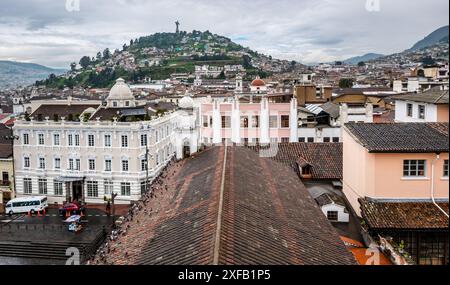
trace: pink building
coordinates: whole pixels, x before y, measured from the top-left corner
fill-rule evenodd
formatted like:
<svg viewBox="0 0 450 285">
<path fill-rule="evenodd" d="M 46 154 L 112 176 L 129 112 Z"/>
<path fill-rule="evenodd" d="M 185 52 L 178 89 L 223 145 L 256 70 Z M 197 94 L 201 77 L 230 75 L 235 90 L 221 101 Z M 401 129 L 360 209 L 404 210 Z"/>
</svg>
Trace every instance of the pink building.
<svg viewBox="0 0 450 285">
<path fill-rule="evenodd" d="M 200 135 L 203 139 L 202 143 L 212 143 L 217 144 L 226 141 L 236 143 L 259 143 L 282 142 L 298 142 L 298 130 L 297 101 L 294 97 L 290 103 L 271 103 L 266 97 L 262 97 L 260 102 L 256 103 L 241 103 L 237 98 L 230 102 L 220 103 L 214 99 L 211 103 L 204 103 L 200 105 L 201 123 L 201 133 Z"/>
<path fill-rule="evenodd" d="M 410 123 L 388 124 L 358 124 L 352 123 L 345 126 L 343 134 L 344 149 L 343 154 L 343 175 L 344 193 L 356 213 L 363 218 L 372 236 L 378 237 L 378 235 L 393 237 L 397 243 L 403 242 L 416 263 L 421 264 L 448 264 L 448 245 L 449 165 L 448 123 Z"/>
</svg>

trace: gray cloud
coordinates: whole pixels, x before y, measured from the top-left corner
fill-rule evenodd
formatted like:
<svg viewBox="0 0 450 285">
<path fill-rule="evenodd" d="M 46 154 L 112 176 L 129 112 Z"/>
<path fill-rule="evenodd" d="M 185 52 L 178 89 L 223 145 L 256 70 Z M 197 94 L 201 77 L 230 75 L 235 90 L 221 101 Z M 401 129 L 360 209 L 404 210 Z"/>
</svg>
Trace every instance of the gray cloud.
<svg viewBox="0 0 450 285">
<path fill-rule="evenodd" d="M 2 0 L 0 7 L 0 59 L 9 59 L 35 62 L 55 67 L 63 67 L 85 55 L 95 56 L 96 52 L 107 47 L 111 49 L 119 48 L 130 39 L 158 32 L 174 30 L 174 21 L 179 19 L 183 30 L 208 30 L 231 38 L 244 45 L 261 52 L 285 59 L 292 59 L 304 62 L 319 62 L 341 59 L 370 52 L 391 53 L 406 49 L 435 29 L 448 23 L 448 1 L 436 0 L 380 0 L 381 8 L 380 12 L 368 12 L 365 8 L 367 0 L 280 0 L 276 1 L 268 0 L 219 0 L 215 1 L 201 0 L 80 0 L 80 12 L 68 12 L 65 8 L 66 0 Z"/>
</svg>

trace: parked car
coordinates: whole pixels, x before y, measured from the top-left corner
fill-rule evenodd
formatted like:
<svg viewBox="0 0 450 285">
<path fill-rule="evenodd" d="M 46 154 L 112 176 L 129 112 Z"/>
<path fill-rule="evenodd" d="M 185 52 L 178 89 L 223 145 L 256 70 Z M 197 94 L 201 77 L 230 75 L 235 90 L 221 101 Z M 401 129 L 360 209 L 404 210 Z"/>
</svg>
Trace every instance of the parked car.
<svg viewBox="0 0 450 285">
<path fill-rule="evenodd" d="M 81 205 L 74 203 L 67 203 L 65 204 L 59 208 L 59 213 L 61 216 L 65 216 L 68 211 L 70 215 L 76 215 L 85 214 L 85 207 Z"/>
</svg>

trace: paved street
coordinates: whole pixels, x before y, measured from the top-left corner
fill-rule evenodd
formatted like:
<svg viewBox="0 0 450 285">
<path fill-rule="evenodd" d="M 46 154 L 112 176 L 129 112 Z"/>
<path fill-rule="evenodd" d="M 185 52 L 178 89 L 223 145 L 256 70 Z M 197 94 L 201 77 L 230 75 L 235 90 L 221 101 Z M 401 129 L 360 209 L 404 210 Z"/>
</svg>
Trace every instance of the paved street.
<svg viewBox="0 0 450 285">
<path fill-rule="evenodd" d="M 81 221 L 84 227 L 82 231 L 78 233 L 69 232 L 67 224 L 63 223 L 66 218 L 58 216 L 58 209 L 50 209 L 48 213 L 44 216 L 36 216 L 30 217 L 26 215 L 15 215 L 11 217 L 3 215 L 0 216 L 0 265 L 29 264 L 65 264 L 64 258 L 66 249 L 72 247 L 79 249 L 81 251 L 92 246 L 104 232 L 108 232 L 112 223 L 112 217 L 107 215 L 103 211 L 96 209 L 88 209 L 86 215 Z"/>
<path fill-rule="evenodd" d="M 49 209 L 45 216 L 40 216 L 35 215 L 31 217 L 25 214 L 14 215 L 12 216 L 4 215 L 0 215 L 0 227 L 5 225 L 16 224 L 30 224 L 34 225 L 37 224 L 60 225 L 66 218 L 59 215 L 57 209 Z M 112 219 L 106 213 L 100 210 L 96 209 L 88 209 L 85 216 L 82 220 L 83 223 L 87 223 L 90 225 L 106 225 Z"/>
</svg>

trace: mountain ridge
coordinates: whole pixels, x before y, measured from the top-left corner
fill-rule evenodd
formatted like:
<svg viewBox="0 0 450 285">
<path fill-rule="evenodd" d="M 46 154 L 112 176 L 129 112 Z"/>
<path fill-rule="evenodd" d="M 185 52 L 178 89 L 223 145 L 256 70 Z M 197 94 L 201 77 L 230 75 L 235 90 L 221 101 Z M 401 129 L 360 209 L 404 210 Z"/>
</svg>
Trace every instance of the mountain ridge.
<svg viewBox="0 0 450 285">
<path fill-rule="evenodd" d="M 414 51 L 434 45 L 440 42 L 447 41 L 448 43 L 449 31 L 449 27 L 448 25 L 439 28 L 434 31 L 428 35 L 423 39 L 414 44 L 413 47 L 406 51 Z"/>
<path fill-rule="evenodd" d="M 370 53 L 360 56 L 356 56 L 342 61 L 347 64 L 351 64 L 355 65 L 361 62 L 372 61 L 383 58 L 388 57 L 399 54 L 404 54 L 416 51 L 435 46 L 440 43 L 447 42 L 448 44 L 449 38 L 449 25 L 438 28 L 429 34 L 421 40 L 415 43 L 411 48 L 395 53 L 387 55 L 380 54 L 376 53 Z"/>
<path fill-rule="evenodd" d="M 35 81 L 40 80 L 47 78 L 50 74 L 60 75 L 66 71 L 63 69 L 57 69 L 34 63 L 22 62 L 6 60 L 0 60 L 0 88 L 14 88 L 20 86 L 27 86 L 33 84 Z"/>
<path fill-rule="evenodd" d="M 342 62 L 349 64 L 357 64 L 360 62 L 364 62 L 377 59 L 386 55 L 375 53 L 367 53 L 367 54 L 360 56 L 356 56 L 345 60 Z"/>
</svg>

